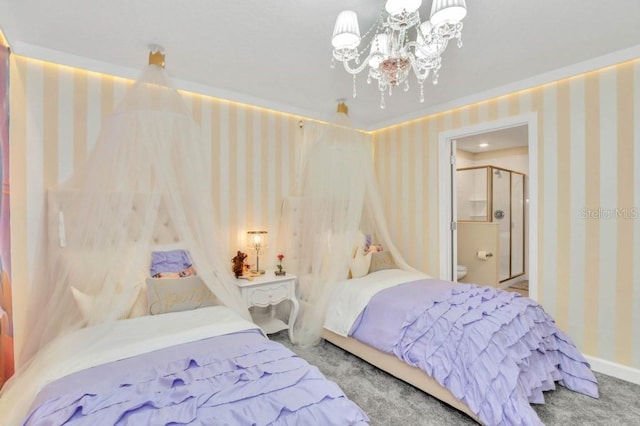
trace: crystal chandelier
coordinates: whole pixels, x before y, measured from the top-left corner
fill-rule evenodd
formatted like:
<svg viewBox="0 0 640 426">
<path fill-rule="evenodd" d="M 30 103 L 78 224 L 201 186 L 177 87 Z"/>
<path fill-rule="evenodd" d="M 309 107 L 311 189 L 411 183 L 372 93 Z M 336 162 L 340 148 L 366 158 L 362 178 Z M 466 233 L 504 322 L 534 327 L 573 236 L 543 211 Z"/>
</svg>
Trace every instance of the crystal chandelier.
<svg viewBox="0 0 640 426">
<path fill-rule="evenodd" d="M 381 98 L 380 107 L 385 108 L 385 91 L 391 96 L 393 87 L 404 84 L 404 90 L 408 91 L 409 85 L 408 77 L 412 69 L 420 87 L 420 102 L 424 102 L 423 82 L 431 73 L 433 84 L 437 84 L 442 55 L 451 39 L 457 39 L 458 48 L 462 46 L 461 35 L 463 25 L 462 22 L 467 12 L 465 0 L 433 0 L 430 19 L 422 23 L 418 10 L 421 5 L 422 0 L 387 0 L 373 26 L 361 38 L 356 12 L 348 10 L 342 11 L 337 17 L 332 38 L 333 54 L 331 66 L 335 67 L 335 59 L 342 62 L 346 71 L 353 75 L 353 96 L 356 97 L 356 75 L 368 67 L 367 83 L 371 84 L 373 80 L 377 80 Z M 369 40 L 363 49 L 358 49 L 364 38 Z"/>
</svg>

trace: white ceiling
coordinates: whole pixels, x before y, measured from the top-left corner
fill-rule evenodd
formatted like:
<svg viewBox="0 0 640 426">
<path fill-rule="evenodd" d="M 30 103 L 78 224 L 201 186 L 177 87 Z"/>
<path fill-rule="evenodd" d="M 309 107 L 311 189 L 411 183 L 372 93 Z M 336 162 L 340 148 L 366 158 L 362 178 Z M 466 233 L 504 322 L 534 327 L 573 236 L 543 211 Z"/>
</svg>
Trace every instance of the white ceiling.
<svg viewBox="0 0 640 426">
<path fill-rule="evenodd" d="M 374 21 L 382 2 L 378 0 L 188 0 L 0 0 L 0 26 L 15 53 L 131 78 L 136 78 L 146 64 L 149 43 L 161 44 L 166 50 L 166 69 L 180 88 L 320 119 L 328 119 L 334 114 L 337 98 L 346 98 L 353 122 L 364 129 L 375 129 L 442 110 L 510 92 L 624 60 L 640 57 L 640 0 L 620 0 L 605 3 L 601 0 L 467 0 L 468 14 L 464 22 L 463 47 L 450 46 L 444 54 L 440 80 L 437 86 L 425 85 L 426 102 L 420 105 L 417 83 L 408 93 L 396 89 L 384 110 L 380 110 L 378 89 L 366 84 L 366 76 L 358 76 L 358 98 L 351 99 L 352 77 L 339 67 L 329 68 L 331 53 L 330 39 L 335 18 L 342 9 L 350 8 L 358 13 L 363 34 Z M 420 11 L 423 17 L 428 17 L 431 1 L 424 1 Z"/>
<path fill-rule="evenodd" d="M 456 149 L 468 152 L 475 153 L 485 152 L 513 148 L 523 147 L 528 146 L 528 125 L 522 125 L 481 133 L 456 139 Z M 488 144 L 488 146 L 482 147 L 481 144 Z"/>
</svg>

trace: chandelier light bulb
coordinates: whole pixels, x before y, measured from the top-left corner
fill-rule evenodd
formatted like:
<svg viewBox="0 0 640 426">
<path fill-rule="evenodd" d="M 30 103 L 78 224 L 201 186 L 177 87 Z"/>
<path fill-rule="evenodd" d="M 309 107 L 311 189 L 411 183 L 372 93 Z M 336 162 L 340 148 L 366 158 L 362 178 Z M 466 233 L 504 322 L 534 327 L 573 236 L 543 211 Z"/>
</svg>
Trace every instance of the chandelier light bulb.
<svg viewBox="0 0 640 426">
<path fill-rule="evenodd" d="M 422 0 L 387 0 L 385 5 L 385 9 L 390 15 L 394 16 L 401 15 L 403 12 L 410 13 L 410 14 L 416 12 L 422 4 Z"/>
<path fill-rule="evenodd" d="M 357 48 L 361 40 L 358 22 L 357 15 L 354 11 L 344 10 L 337 16 L 332 39 L 332 44 L 335 49 L 353 49 Z"/>
</svg>

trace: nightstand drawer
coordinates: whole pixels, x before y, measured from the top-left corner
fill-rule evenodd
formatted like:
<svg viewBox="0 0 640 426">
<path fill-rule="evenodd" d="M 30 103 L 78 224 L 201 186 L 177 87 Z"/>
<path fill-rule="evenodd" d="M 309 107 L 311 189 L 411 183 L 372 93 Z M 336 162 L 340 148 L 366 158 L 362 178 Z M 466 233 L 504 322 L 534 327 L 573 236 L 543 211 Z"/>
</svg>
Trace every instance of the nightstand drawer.
<svg viewBox="0 0 640 426">
<path fill-rule="evenodd" d="M 277 284 L 266 285 L 255 288 L 249 293 L 249 306 L 267 306 L 278 303 L 289 298 L 289 283 L 275 283 Z"/>
</svg>

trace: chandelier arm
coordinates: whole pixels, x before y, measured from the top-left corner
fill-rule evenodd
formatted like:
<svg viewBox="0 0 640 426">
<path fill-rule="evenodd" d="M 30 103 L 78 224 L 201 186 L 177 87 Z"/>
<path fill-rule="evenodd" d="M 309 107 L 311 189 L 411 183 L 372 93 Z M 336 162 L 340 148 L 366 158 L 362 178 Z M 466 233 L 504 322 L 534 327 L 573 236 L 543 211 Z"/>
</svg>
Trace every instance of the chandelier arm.
<svg viewBox="0 0 640 426">
<path fill-rule="evenodd" d="M 411 63 L 412 68 L 417 79 L 419 83 L 421 83 L 429 76 L 431 68 L 427 67 L 423 71 L 421 67 L 419 66 L 418 62 L 415 58 L 415 56 L 411 53 L 408 55 Z"/>
<path fill-rule="evenodd" d="M 419 83 L 421 83 L 432 74 L 433 78 L 433 84 L 437 84 L 438 71 L 441 67 L 441 57 L 437 57 L 433 58 L 433 61 L 429 63 L 429 66 L 421 66 L 419 59 L 418 61 L 412 53 L 409 56 L 412 67 L 413 70 Z"/>
<path fill-rule="evenodd" d="M 351 74 L 357 74 L 363 71 L 368 65 L 371 58 L 371 57 L 370 53 L 360 64 L 360 65 L 355 68 L 351 68 L 350 61 L 343 61 L 343 64 L 346 71 Z"/>
<path fill-rule="evenodd" d="M 432 58 L 436 58 L 441 56 L 447 48 L 448 44 L 448 39 L 444 38 L 440 41 L 441 46 L 435 54 L 423 48 L 424 46 L 415 41 L 407 42 L 407 49 L 412 47 L 415 51 L 419 51 L 427 57 Z"/>
<path fill-rule="evenodd" d="M 361 38 L 363 40 L 367 39 L 371 33 L 375 30 L 377 32 L 379 30 L 384 28 L 384 17 L 385 11 L 383 6 L 379 13 L 378 17 L 376 20 Z M 373 34 L 367 45 L 366 49 L 370 46 L 376 34 Z"/>
<path fill-rule="evenodd" d="M 462 31 L 463 27 L 463 22 L 458 22 L 453 24 L 447 23 L 443 24 L 439 26 L 434 29 L 434 34 L 439 37 L 443 40 L 448 41 L 454 38 L 461 42 Z"/>
</svg>

